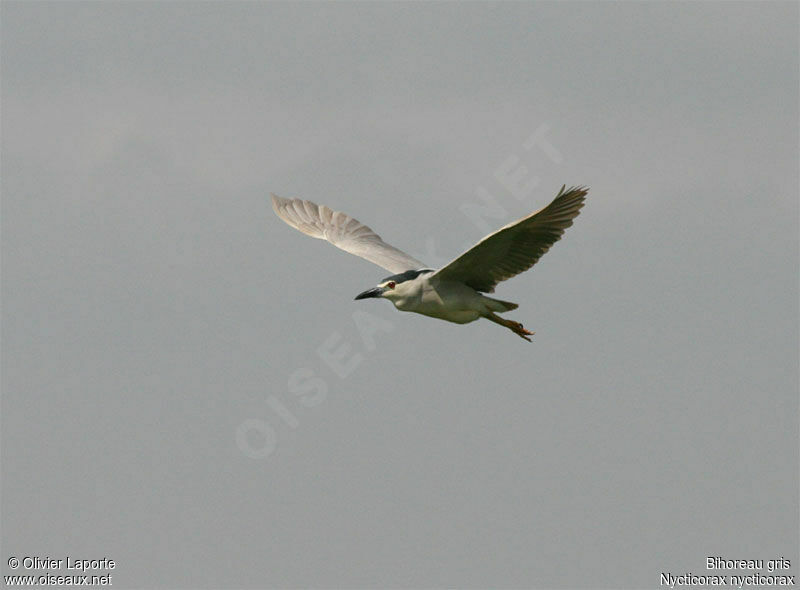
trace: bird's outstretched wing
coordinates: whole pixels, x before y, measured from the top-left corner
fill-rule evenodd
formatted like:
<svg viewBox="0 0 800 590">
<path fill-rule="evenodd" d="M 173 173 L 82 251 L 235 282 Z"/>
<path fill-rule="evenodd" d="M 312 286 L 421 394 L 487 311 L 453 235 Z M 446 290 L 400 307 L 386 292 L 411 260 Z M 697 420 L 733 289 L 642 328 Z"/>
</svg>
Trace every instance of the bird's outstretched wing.
<svg viewBox="0 0 800 590">
<path fill-rule="evenodd" d="M 386 243 L 370 228 L 344 213 L 335 211 L 306 200 L 282 198 L 272 194 L 273 211 L 287 224 L 312 237 L 326 240 L 340 249 L 365 259 L 394 273 L 425 268 L 424 264 L 396 248 Z"/>
<path fill-rule="evenodd" d="M 571 225 L 584 203 L 584 198 L 588 191 L 586 187 L 573 187 L 566 191 L 564 186 L 553 201 L 543 209 L 505 226 L 486 237 L 474 246 L 431 276 L 441 280 L 463 282 L 477 291 L 492 293 L 496 284 L 529 269 L 562 235 L 565 229 Z"/>
</svg>

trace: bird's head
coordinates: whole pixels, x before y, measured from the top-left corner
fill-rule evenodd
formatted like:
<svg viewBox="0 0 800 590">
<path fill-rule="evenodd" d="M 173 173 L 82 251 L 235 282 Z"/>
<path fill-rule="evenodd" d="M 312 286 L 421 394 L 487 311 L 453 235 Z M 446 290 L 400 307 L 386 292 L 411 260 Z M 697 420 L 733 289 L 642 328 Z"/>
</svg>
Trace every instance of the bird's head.
<svg viewBox="0 0 800 590">
<path fill-rule="evenodd" d="M 355 300 L 370 298 L 385 298 L 393 301 L 409 295 L 415 283 L 421 275 L 433 272 L 430 268 L 420 270 L 412 270 L 399 274 L 393 275 L 384 279 L 376 287 L 366 290 L 355 297 Z"/>
<path fill-rule="evenodd" d="M 367 290 L 359 294 L 355 297 L 355 300 L 370 298 L 383 298 L 383 297 L 391 299 L 395 292 L 397 286 L 397 282 L 393 280 L 387 280 L 375 287 Z"/>
</svg>

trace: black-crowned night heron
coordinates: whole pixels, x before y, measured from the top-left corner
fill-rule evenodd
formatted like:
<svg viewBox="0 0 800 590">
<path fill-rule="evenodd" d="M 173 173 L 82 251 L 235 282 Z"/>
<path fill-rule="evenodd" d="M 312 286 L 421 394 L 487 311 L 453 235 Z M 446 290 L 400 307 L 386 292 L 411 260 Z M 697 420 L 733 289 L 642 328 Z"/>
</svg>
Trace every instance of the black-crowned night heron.
<svg viewBox="0 0 800 590">
<path fill-rule="evenodd" d="M 505 226 L 484 238 L 474 246 L 442 268 L 435 270 L 383 241 L 375 232 L 352 217 L 306 200 L 282 198 L 272 195 L 273 207 L 277 215 L 289 225 L 312 237 L 326 240 L 341 249 L 370 261 L 396 274 L 385 278 L 376 286 L 357 295 L 354 299 L 383 298 L 390 300 L 398 310 L 414 312 L 460 324 L 469 323 L 482 317 L 508 328 L 529 342 L 533 333 L 523 328 L 521 323 L 502 318 L 496 314 L 516 309 L 517 304 L 487 297 L 481 293 L 492 293 L 497 284 L 530 268 L 562 235 L 582 208 L 588 189 L 584 187 L 573 187 L 566 191 L 564 186 L 553 201 L 544 208 Z"/>
</svg>

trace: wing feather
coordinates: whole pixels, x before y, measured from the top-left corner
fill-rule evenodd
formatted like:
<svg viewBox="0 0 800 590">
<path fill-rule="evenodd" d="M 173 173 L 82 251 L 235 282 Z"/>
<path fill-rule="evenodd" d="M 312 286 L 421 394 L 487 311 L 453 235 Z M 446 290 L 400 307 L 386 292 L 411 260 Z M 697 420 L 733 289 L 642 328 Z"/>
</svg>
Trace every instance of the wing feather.
<svg viewBox="0 0 800 590">
<path fill-rule="evenodd" d="M 314 238 L 326 240 L 338 248 L 365 259 L 394 273 L 425 268 L 424 264 L 398 249 L 386 243 L 372 229 L 346 214 L 306 200 L 282 198 L 272 194 L 272 203 L 275 213 L 290 226 Z"/>
<path fill-rule="evenodd" d="M 572 187 L 568 191 L 564 185 L 554 200 L 546 207 L 508 225 L 489 235 L 433 275 L 441 280 L 463 282 L 478 291 L 491 293 L 499 282 L 506 280 L 528 269 L 536 263 L 563 234 L 565 229 L 571 225 L 583 206 L 588 189 L 584 187 Z"/>
</svg>

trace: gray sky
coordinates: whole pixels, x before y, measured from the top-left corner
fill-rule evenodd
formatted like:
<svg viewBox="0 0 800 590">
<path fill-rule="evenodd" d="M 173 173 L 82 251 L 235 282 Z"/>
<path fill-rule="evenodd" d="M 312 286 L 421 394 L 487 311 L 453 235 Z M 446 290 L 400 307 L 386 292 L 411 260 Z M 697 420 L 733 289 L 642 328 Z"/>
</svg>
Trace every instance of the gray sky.
<svg viewBox="0 0 800 590">
<path fill-rule="evenodd" d="M 798 12 L 797 3 L 2 3 L 2 574 L 45 572 L 8 568 L 10 556 L 113 558 L 115 588 L 270 588 L 282 587 L 657 588 L 662 572 L 707 574 L 706 557 L 792 560 L 791 575 L 798 572 Z M 498 287 L 497 297 L 521 304 L 510 316 L 536 332 L 532 345 L 486 320 L 460 326 L 394 310 L 388 302 L 352 299 L 389 273 L 288 228 L 272 213 L 267 194 L 308 198 L 357 217 L 398 247 L 433 265 L 445 262 L 492 230 L 548 203 L 563 183 L 591 186 L 585 209 L 564 237 L 532 270 Z M 524 190 L 515 190 L 507 175 L 519 174 Z"/>
</svg>

